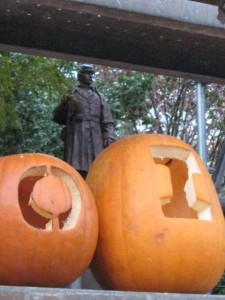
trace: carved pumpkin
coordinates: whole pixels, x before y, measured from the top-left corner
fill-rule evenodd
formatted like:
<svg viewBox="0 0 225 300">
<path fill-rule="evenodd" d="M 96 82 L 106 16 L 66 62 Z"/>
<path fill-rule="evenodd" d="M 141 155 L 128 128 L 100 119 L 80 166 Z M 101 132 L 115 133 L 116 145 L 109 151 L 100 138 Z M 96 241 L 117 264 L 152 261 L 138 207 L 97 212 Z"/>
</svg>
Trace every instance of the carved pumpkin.
<svg viewBox="0 0 225 300">
<path fill-rule="evenodd" d="M 223 214 L 211 179 L 204 165 L 199 157 L 190 146 L 179 140 L 170 136 L 154 135 L 138 135 L 119 140 L 103 151 L 94 162 L 88 174 L 87 181 L 95 197 L 99 218 L 99 236 L 97 248 L 91 267 L 96 278 L 104 288 L 121 290 L 188 293 L 204 293 L 210 291 L 217 283 L 221 277 L 224 269 L 225 251 L 224 243 L 225 231 Z"/>
<path fill-rule="evenodd" d="M 0 221 L 0 285 L 20 285 L 56 287 L 65 286 L 76 280 L 88 266 L 93 256 L 96 247 L 98 227 L 97 212 L 92 193 L 83 179 L 73 168 L 64 162 L 54 157 L 42 154 L 23 154 L 3 157 L 0 158 Z"/>
</svg>

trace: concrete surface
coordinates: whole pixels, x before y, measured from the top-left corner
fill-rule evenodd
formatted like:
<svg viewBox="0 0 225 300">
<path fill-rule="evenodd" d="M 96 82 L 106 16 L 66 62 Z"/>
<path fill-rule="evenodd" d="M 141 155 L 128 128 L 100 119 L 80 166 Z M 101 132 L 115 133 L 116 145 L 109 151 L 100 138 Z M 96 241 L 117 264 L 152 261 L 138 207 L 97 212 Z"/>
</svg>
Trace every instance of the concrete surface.
<svg viewBox="0 0 225 300">
<path fill-rule="evenodd" d="M 153 293 L 131 292 L 105 291 L 83 290 L 68 289 L 38 288 L 24 287 L 20 287 L 0 286 L 0 299 L 3 300 L 67 300 L 129 300 L 220 300 L 224 299 L 224 296 L 204 295 L 171 294 L 161 293 Z"/>
</svg>

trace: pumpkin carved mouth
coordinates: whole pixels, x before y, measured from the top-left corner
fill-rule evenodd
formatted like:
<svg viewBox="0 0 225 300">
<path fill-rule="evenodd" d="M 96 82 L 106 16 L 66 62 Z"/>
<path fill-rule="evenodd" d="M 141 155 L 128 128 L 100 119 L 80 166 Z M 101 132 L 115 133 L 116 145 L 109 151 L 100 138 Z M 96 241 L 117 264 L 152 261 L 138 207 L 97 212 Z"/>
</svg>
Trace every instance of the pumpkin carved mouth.
<svg viewBox="0 0 225 300">
<path fill-rule="evenodd" d="M 19 203 L 24 219 L 31 225 L 36 228 L 49 230 L 60 229 L 67 230 L 75 227 L 81 207 L 81 196 L 78 188 L 73 178 L 68 174 L 59 168 L 52 166 L 40 166 L 31 168 L 22 175 L 19 185 Z"/>
<path fill-rule="evenodd" d="M 155 162 L 157 178 L 161 187 L 160 196 L 162 208 L 165 216 L 174 218 L 179 217 L 183 217 L 211 221 L 211 212 L 209 194 L 206 186 L 204 182 L 204 178 L 201 172 L 197 162 L 194 156 L 190 151 L 171 146 L 150 146 L 150 152 Z M 177 174 L 180 174 L 179 179 Z"/>
</svg>

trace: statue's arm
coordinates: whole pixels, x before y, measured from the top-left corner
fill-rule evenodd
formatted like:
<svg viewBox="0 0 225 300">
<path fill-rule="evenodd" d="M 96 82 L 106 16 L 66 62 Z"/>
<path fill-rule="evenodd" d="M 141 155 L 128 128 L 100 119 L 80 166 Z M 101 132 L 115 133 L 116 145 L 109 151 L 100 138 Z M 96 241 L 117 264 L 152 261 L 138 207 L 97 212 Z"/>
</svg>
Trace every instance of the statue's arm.
<svg viewBox="0 0 225 300">
<path fill-rule="evenodd" d="M 53 118 L 54 122 L 65 125 L 67 121 L 68 107 L 69 106 L 68 103 L 69 103 L 67 98 L 63 98 L 58 106 L 54 109 L 53 114 Z"/>
</svg>

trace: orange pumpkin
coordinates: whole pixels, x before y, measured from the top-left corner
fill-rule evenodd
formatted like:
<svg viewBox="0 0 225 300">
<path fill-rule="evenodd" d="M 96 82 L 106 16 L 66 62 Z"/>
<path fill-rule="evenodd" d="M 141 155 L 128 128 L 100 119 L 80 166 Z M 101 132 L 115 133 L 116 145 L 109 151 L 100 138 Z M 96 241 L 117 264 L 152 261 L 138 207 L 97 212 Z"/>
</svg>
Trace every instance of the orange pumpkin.
<svg viewBox="0 0 225 300">
<path fill-rule="evenodd" d="M 193 149 L 182 141 L 170 136 L 153 134 L 154 135 L 138 135 L 119 140 L 103 151 L 94 162 L 87 177 L 87 181 L 95 197 L 99 216 L 99 236 L 97 248 L 91 267 L 96 278 L 102 286 L 109 289 L 139 291 L 190 293 L 204 293 L 210 291 L 217 283 L 221 277 L 224 270 L 225 256 L 225 231 L 223 214 L 212 182 L 207 170 L 199 157 Z"/>
<path fill-rule="evenodd" d="M 93 256 L 96 247 L 98 227 L 97 212 L 93 196 L 85 181 L 73 168 L 66 163 L 54 157 L 42 154 L 19 154 L 0 158 L 0 221 L 0 285 L 17 285 L 59 287 L 68 285 L 81 275 L 88 266 Z"/>
</svg>

